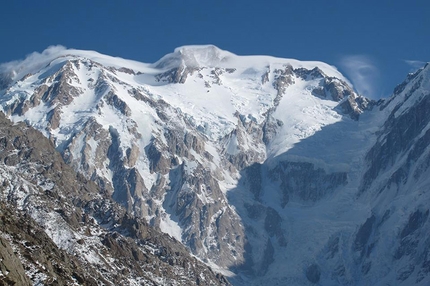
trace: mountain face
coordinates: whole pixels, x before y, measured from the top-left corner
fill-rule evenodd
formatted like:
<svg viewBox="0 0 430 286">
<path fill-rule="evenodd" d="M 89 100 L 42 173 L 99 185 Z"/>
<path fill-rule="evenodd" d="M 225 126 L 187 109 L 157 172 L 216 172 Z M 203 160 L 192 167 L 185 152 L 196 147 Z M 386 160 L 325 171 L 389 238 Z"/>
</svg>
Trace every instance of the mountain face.
<svg viewBox="0 0 430 286">
<path fill-rule="evenodd" d="M 0 113 L 0 240 L 0 285 L 143 285 L 201 285 L 205 283 L 212 285 L 229 285 L 224 277 L 215 274 L 201 262 L 190 256 L 185 248 L 178 242 L 148 226 L 146 222 L 129 215 L 108 196 L 99 190 L 93 182 L 89 181 L 66 165 L 50 141 L 39 132 L 23 123 L 14 125 Z"/>
<path fill-rule="evenodd" d="M 161 230 L 187 246 L 190 252 L 219 271 L 231 275 L 230 281 L 235 285 L 286 284 L 403 284 L 430 284 L 428 198 L 430 119 L 427 111 L 430 103 L 429 65 L 409 75 L 390 98 L 376 102 L 356 94 L 348 82 L 335 68 L 320 62 L 305 62 L 261 56 L 238 56 L 211 46 L 187 46 L 178 49 L 153 64 L 144 64 L 87 51 L 66 50 L 43 54 L 37 62 L 26 60 L 3 73 L 0 100 L 3 112 L 14 122 L 24 121 L 44 134 L 61 154 L 62 158 L 87 181 L 95 183 L 101 192 L 68 190 L 64 192 L 72 200 L 85 195 L 90 199 L 112 198 L 125 209 L 127 215 Z M 57 248 L 68 249 L 59 242 L 53 239 Z M 99 216 L 107 212 L 100 206 Z M 56 232 L 45 231 L 52 238 Z M 57 210 L 68 209 L 62 205 Z"/>
</svg>

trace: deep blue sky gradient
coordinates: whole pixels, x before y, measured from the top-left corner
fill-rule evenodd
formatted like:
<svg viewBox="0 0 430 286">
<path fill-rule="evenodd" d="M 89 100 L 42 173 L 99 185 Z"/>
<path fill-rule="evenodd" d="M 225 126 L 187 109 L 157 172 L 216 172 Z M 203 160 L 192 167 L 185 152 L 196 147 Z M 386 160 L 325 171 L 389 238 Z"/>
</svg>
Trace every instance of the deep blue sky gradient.
<svg viewBox="0 0 430 286">
<path fill-rule="evenodd" d="M 196 44 L 211 44 L 240 55 L 260 54 L 303 60 L 320 60 L 336 66 L 349 77 L 355 76 L 344 62 L 356 55 L 371 66 L 371 72 L 361 71 L 372 83 L 372 97 L 388 96 L 413 68 L 404 60 L 430 61 L 430 1 L 339 1 L 308 0 L 296 1 L 233 1 L 160 1 L 2 1 L 0 16 L 0 63 L 20 59 L 35 51 L 41 52 L 50 45 L 63 45 L 69 48 L 93 50 L 106 54 L 150 63 L 154 62 L 178 46 Z"/>
</svg>

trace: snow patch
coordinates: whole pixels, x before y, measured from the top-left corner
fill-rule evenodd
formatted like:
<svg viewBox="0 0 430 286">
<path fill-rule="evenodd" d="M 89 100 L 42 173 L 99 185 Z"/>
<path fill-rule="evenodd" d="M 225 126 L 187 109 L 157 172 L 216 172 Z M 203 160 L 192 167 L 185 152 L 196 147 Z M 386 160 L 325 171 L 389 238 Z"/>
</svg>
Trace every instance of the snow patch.
<svg viewBox="0 0 430 286">
<path fill-rule="evenodd" d="M 164 213 L 161 214 L 160 219 L 161 217 L 160 223 L 160 227 L 161 231 L 168 234 L 173 237 L 178 241 L 181 242 L 182 240 L 182 231 L 180 227 L 177 222 L 173 221 L 168 214 L 164 212 Z"/>
</svg>

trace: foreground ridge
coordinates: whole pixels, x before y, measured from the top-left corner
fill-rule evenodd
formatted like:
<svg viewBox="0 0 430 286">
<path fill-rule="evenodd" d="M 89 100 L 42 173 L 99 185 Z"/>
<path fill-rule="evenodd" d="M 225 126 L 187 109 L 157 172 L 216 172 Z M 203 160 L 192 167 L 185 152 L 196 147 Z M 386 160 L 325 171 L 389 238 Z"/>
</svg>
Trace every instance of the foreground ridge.
<svg viewBox="0 0 430 286">
<path fill-rule="evenodd" d="M 145 221 L 131 216 L 104 194 L 100 193 L 98 187 L 75 172 L 63 162 L 62 158 L 54 149 L 52 144 L 38 132 L 24 124 L 14 125 L 0 114 L 1 151 L 0 178 L 0 259 L 0 282 L 9 285 L 52 285 L 200 285 L 207 283 L 211 285 L 229 285 L 221 275 L 213 273 L 208 267 L 189 255 L 182 245 L 147 225 Z"/>
</svg>

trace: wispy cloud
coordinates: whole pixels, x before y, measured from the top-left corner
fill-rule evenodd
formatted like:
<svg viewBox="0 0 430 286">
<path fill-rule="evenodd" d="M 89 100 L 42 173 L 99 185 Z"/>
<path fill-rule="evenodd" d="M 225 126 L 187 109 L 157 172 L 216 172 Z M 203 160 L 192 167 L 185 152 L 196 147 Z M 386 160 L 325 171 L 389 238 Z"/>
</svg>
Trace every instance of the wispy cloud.
<svg viewBox="0 0 430 286">
<path fill-rule="evenodd" d="M 340 62 L 340 66 L 344 71 L 358 93 L 367 97 L 376 99 L 380 97 L 378 90 L 378 83 L 380 75 L 379 70 L 373 62 L 370 57 L 362 55 L 350 55 L 342 58 Z"/>
<path fill-rule="evenodd" d="M 56 46 L 51 46 L 46 49 L 41 53 L 37 52 L 34 52 L 26 56 L 25 60 L 19 60 L 6 63 L 0 64 L 0 74 L 7 74 L 13 80 L 19 79 L 27 73 L 30 73 L 36 71 L 41 68 L 49 62 L 63 53 L 66 49 L 64 46 L 58 45 Z"/>
<path fill-rule="evenodd" d="M 410 72 L 413 72 L 422 67 L 426 64 L 426 62 L 418 60 L 404 60 L 405 63 L 411 67 Z"/>
</svg>

